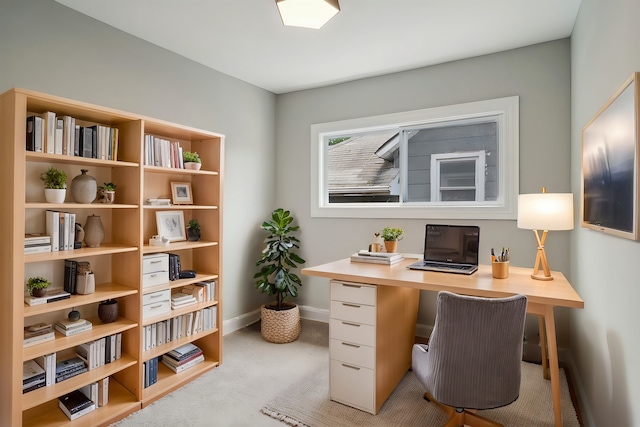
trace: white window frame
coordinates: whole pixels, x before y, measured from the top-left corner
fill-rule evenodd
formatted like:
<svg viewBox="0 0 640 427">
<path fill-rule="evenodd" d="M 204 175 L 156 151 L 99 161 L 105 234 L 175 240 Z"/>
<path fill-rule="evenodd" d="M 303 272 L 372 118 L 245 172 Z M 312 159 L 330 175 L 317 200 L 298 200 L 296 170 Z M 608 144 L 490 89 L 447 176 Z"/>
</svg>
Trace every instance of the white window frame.
<svg viewBox="0 0 640 427">
<path fill-rule="evenodd" d="M 485 151 L 479 150 L 480 151 L 467 152 L 445 153 L 435 154 L 431 155 L 431 196 L 434 202 L 441 202 L 441 192 L 443 188 L 440 182 L 441 173 L 440 168 L 442 163 L 453 161 L 461 161 L 465 160 L 474 161 L 475 165 L 475 172 L 474 185 L 455 188 L 445 188 L 444 191 L 469 190 L 475 190 L 475 202 L 484 202 L 485 178 Z"/>
<path fill-rule="evenodd" d="M 311 189 L 311 217 L 447 219 L 502 219 L 515 220 L 517 211 L 517 199 L 519 188 L 519 96 L 508 97 L 398 113 L 352 119 L 311 125 Z M 379 131 L 444 123 L 456 120 L 481 120 L 485 117 L 497 117 L 498 129 L 498 200 L 481 204 L 464 202 L 392 203 L 377 203 L 329 204 L 327 176 L 327 139 L 362 132 Z M 407 168 L 401 156 L 401 172 Z"/>
</svg>

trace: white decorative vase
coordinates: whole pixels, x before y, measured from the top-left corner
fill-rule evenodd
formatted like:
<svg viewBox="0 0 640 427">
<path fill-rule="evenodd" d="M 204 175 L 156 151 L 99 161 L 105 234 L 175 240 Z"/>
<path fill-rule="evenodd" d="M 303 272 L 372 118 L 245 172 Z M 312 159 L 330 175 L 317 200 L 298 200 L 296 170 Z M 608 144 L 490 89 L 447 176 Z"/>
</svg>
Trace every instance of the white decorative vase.
<svg viewBox="0 0 640 427">
<path fill-rule="evenodd" d="M 45 187 L 45 198 L 46 202 L 51 203 L 64 203 L 65 198 L 66 194 L 66 189 L 46 189 Z"/>
<path fill-rule="evenodd" d="M 196 170 L 200 170 L 201 166 L 201 163 L 193 162 L 185 162 L 184 164 L 184 168 L 187 169 Z"/>
</svg>

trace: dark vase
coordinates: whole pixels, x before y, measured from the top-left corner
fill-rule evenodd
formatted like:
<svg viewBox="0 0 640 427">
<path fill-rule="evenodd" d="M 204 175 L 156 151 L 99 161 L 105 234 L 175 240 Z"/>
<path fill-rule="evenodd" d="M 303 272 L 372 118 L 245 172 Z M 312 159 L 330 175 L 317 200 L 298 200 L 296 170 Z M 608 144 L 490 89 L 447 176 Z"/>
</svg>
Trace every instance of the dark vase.
<svg viewBox="0 0 640 427">
<path fill-rule="evenodd" d="M 37 297 L 44 297 L 46 294 L 46 289 L 41 288 L 37 288 L 32 290 L 32 296 Z"/>
<path fill-rule="evenodd" d="M 98 316 L 100 320 L 104 323 L 109 323 L 113 322 L 117 319 L 118 315 L 118 304 L 117 300 L 107 300 L 99 304 L 98 311 Z"/>
<path fill-rule="evenodd" d="M 200 231 L 198 230 L 194 230 L 191 228 L 187 228 L 188 236 L 188 241 L 199 241 L 201 236 L 200 235 Z"/>
</svg>

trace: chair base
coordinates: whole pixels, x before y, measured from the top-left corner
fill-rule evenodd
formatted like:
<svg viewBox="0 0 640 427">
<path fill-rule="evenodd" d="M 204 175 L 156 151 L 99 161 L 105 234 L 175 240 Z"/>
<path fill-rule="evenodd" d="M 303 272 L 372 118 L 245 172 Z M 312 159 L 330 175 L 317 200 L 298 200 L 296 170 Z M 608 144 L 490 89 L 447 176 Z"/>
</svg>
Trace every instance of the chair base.
<svg viewBox="0 0 640 427">
<path fill-rule="evenodd" d="M 424 398 L 428 401 L 432 402 L 448 414 L 449 418 L 443 427 L 462 427 L 466 426 L 477 427 L 505 427 L 501 424 L 493 421 L 479 415 L 469 410 L 463 410 L 462 412 L 458 412 L 455 408 L 448 406 L 436 401 L 429 393 L 425 393 Z"/>
</svg>

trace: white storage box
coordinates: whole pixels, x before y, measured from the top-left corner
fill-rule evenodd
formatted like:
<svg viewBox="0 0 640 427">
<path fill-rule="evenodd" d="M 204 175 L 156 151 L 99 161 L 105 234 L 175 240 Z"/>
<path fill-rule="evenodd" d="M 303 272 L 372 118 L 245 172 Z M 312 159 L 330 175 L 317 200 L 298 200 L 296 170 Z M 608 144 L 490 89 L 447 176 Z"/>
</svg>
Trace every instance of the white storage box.
<svg viewBox="0 0 640 427">
<path fill-rule="evenodd" d="M 142 287 L 144 288 L 163 284 L 169 282 L 169 255 L 165 253 L 147 255 L 143 257 L 142 276 Z"/>
<path fill-rule="evenodd" d="M 170 290 L 164 290 L 143 295 L 143 308 L 142 317 L 145 319 L 155 316 L 168 313 L 171 311 L 170 304 Z"/>
</svg>

